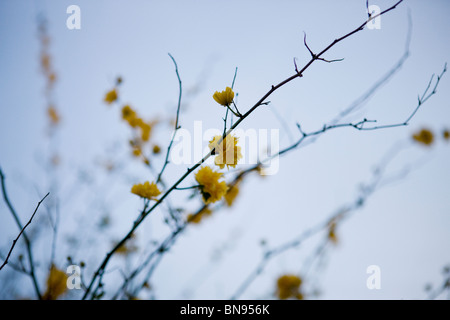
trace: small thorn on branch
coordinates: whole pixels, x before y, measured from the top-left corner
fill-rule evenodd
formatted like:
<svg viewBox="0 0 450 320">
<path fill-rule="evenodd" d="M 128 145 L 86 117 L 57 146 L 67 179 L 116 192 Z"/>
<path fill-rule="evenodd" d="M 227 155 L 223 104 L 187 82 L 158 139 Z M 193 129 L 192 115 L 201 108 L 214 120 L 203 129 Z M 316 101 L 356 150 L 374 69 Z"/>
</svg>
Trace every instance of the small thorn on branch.
<svg viewBox="0 0 450 320">
<path fill-rule="evenodd" d="M 329 60 L 322 58 L 319 57 L 319 55 L 313 53 L 313 52 L 308 45 L 306 41 L 306 34 L 304 31 L 304 44 L 307 49 L 309 52 L 313 60 L 320 60 L 329 63 L 343 61 L 344 59 L 345 58 Z M 295 58 L 294 57 L 294 61 L 296 72 L 299 73 L 299 72 L 297 69 Z M 337 41 L 336 39 L 335 41 Z"/>
<path fill-rule="evenodd" d="M 307 44 L 306 39 L 306 32 L 304 32 L 304 44 L 305 46 L 309 52 L 312 58 L 315 60 L 318 58 L 317 55 L 314 54 Z"/>
</svg>

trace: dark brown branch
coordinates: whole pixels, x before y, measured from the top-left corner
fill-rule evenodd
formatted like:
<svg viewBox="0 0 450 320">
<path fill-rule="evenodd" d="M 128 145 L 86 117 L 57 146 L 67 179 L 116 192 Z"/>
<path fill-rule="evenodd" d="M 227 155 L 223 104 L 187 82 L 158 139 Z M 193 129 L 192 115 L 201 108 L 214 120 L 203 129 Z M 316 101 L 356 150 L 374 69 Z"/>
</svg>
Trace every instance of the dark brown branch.
<svg viewBox="0 0 450 320">
<path fill-rule="evenodd" d="M 304 242 L 313 236 L 327 229 L 332 221 L 341 221 L 350 217 L 350 215 L 363 207 L 369 197 L 376 191 L 387 184 L 381 185 L 384 175 L 385 170 L 388 165 L 395 157 L 397 155 L 398 149 L 391 149 L 382 159 L 374 172 L 373 173 L 369 183 L 365 184 L 360 193 L 353 202 L 340 208 L 327 219 L 313 227 L 301 233 L 292 239 L 264 253 L 260 261 L 244 280 L 235 292 L 231 298 L 231 300 L 235 300 L 239 298 L 263 271 L 269 262 L 271 260 L 285 252 L 291 249 L 300 247 Z M 322 251 L 322 242 L 315 252 Z"/>
<path fill-rule="evenodd" d="M 144 262 L 135 269 L 125 280 L 119 291 L 115 294 L 115 298 L 119 297 L 120 292 L 125 290 L 126 286 L 136 277 L 152 262 L 143 282 L 136 288 L 136 292 L 132 292 L 135 297 L 138 293 L 150 279 L 154 271 L 161 260 L 163 255 L 169 251 L 172 245 L 174 245 L 177 239 L 186 229 L 197 216 L 201 214 L 204 210 L 210 206 L 209 204 L 203 204 L 197 210 L 186 222 L 163 240 L 159 246 L 148 255 Z M 234 186 L 248 174 L 256 170 L 259 165 L 255 165 L 240 172 L 235 176 L 231 182 L 227 184 L 231 189 Z M 217 205 L 213 210 L 217 212 Z"/>
<path fill-rule="evenodd" d="M 11 247 L 7 255 L 5 260 L 1 266 L 0 265 L 0 270 L 2 270 L 5 265 L 8 264 L 8 261 L 11 254 L 14 248 L 20 237 L 24 232 L 26 228 L 30 225 L 40 205 L 45 199 L 49 194 L 48 192 L 38 203 L 31 217 L 25 226 L 23 227 L 18 235 L 15 240 L 14 239 Z"/>
<path fill-rule="evenodd" d="M 447 70 L 447 64 L 445 64 L 444 69 L 438 77 L 432 91 L 427 96 L 427 92 L 429 91 L 433 77 L 431 79 L 427 86 L 427 88 L 419 99 L 418 105 L 414 109 L 405 121 L 397 123 L 384 125 L 370 126 L 365 126 L 365 124 L 370 123 L 376 123 L 376 120 L 372 120 L 364 119 L 358 122 L 354 123 L 337 124 L 325 125 L 321 129 L 311 132 L 307 133 L 302 130 L 300 124 L 296 124 L 301 134 L 301 136 L 297 142 L 279 151 L 279 152 L 265 160 L 266 161 L 275 157 L 283 154 L 289 151 L 298 147 L 305 139 L 317 136 L 327 131 L 338 128 L 347 127 L 353 128 L 362 131 L 376 130 L 383 129 L 407 126 L 411 120 L 415 115 L 419 109 L 431 96 L 435 94 L 440 81 L 442 77 Z"/>
<path fill-rule="evenodd" d="M 335 124 L 343 118 L 356 110 L 362 106 L 385 84 L 401 69 L 403 65 L 410 55 L 410 45 L 412 34 L 412 20 L 410 12 L 408 12 L 408 30 L 405 45 L 405 50 L 403 54 L 394 66 L 383 76 L 377 81 L 364 93 L 359 97 L 350 105 L 338 114 L 329 124 Z"/>
<path fill-rule="evenodd" d="M 23 233 L 23 237 L 25 241 L 27 254 L 30 266 L 29 274 L 32 280 L 35 292 L 39 300 L 43 299 L 42 298 L 37 280 L 34 269 L 34 261 L 32 252 L 31 247 L 31 242 L 25 231 Z M 2 188 L 2 192 L 4 200 L 8 207 L 19 229 L 22 230 L 24 229 L 16 212 L 10 201 L 6 190 L 5 177 L 0 167 L 0 176 Z"/>
<path fill-rule="evenodd" d="M 360 121 L 352 123 L 337 124 L 331 125 L 324 125 L 321 129 L 307 133 L 303 131 L 300 124 L 296 124 L 302 136 L 296 143 L 280 151 L 275 155 L 271 156 L 271 158 L 284 154 L 298 147 L 305 139 L 319 135 L 333 129 L 348 127 L 361 131 L 366 130 L 373 130 L 406 125 L 404 122 L 401 123 L 369 127 L 365 127 L 366 124 L 371 123 L 376 123 L 376 120 L 368 120 L 366 118 Z M 150 254 L 145 263 L 136 269 L 127 279 L 127 283 L 145 268 L 153 257 L 157 255 L 162 256 L 176 240 L 177 236 L 181 234 L 189 223 L 188 220 L 185 225 L 182 226 L 178 229 L 165 240 L 161 244 L 155 251 Z M 246 174 L 257 169 L 262 164 L 260 163 L 243 171 L 241 171 L 229 185 L 233 186 Z M 156 267 L 154 264 L 158 264 L 161 259 L 158 256 L 158 258 L 151 267 L 148 273 L 144 283 L 148 281 L 153 272 Z M 431 86 L 431 80 L 421 98 L 425 101 L 432 95 L 425 96 Z M 208 206 L 204 205 L 190 218 L 193 219 L 203 210 Z M 438 78 L 439 82 L 446 70 L 445 66 L 443 71 Z M 436 91 L 438 83 L 436 83 L 433 90 L 433 95 Z M 298 242 L 293 242 L 286 247 L 294 245 Z M 269 256 L 277 253 L 275 252 L 269 254 Z M 383 166 L 387 165 L 384 160 Z M 352 107 L 357 107 L 357 105 L 352 105 Z M 389 155 L 393 157 L 395 155 L 391 154 Z M 287 248 L 283 248 L 284 252 Z M 359 199 L 359 202 L 364 202 Z M 412 116 L 408 119 L 411 120 Z M 404 173 L 400 176 L 403 177 Z M 255 276 L 260 273 L 256 273 Z"/>
</svg>

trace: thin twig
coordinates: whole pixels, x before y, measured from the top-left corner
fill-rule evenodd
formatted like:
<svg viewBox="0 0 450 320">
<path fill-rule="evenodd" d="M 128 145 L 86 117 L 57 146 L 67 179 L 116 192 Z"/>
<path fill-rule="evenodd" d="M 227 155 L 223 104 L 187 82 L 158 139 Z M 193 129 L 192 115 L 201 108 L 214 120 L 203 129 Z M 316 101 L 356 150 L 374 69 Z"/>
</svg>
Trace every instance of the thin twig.
<svg viewBox="0 0 450 320">
<path fill-rule="evenodd" d="M 338 123 L 341 119 L 353 112 L 364 105 L 381 87 L 385 84 L 401 69 L 403 65 L 410 55 L 410 45 L 412 34 L 412 21 L 411 14 L 408 10 L 408 30 L 405 45 L 405 49 L 403 54 L 393 67 L 384 75 L 377 81 L 364 93 L 359 97 L 351 104 L 338 114 L 329 124 L 334 124 Z"/>
<path fill-rule="evenodd" d="M 404 123 L 370 127 L 365 127 L 365 124 L 370 123 L 377 123 L 373 120 L 364 119 L 354 123 L 349 123 L 330 125 L 324 125 L 321 129 L 308 133 L 304 132 L 299 124 L 297 124 L 299 130 L 301 134 L 301 138 L 297 142 L 273 155 L 269 158 L 282 155 L 298 147 L 305 139 L 319 135 L 333 129 L 349 127 L 359 130 L 373 130 L 404 125 Z M 157 255 L 163 255 L 175 241 L 176 237 L 181 234 L 189 223 L 188 221 L 165 240 L 162 243 L 154 252 L 152 252 L 146 262 L 137 269 L 128 279 L 128 282 L 144 269 L 152 258 Z M 246 174 L 257 169 L 261 164 L 260 162 L 254 166 L 246 170 L 240 172 L 229 185 L 230 187 L 235 184 Z M 394 152 L 389 152 L 389 159 L 383 158 L 383 162 L 380 162 L 380 167 L 385 167 L 388 163 L 398 152 L 401 148 L 397 147 L 394 148 Z M 278 249 L 284 251 L 292 246 L 296 246 L 299 240 L 298 239 Z M 154 263 L 146 277 L 144 283 L 148 281 L 155 268 Z M 205 209 L 208 205 L 204 205 L 190 218 L 193 219 Z M 358 208 L 363 205 L 365 199 L 359 198 L 354 207 Z M 268 253 L 267 260 L 274 254 L 278 254 L 278 250 Z M 261 271 L 255 271 L 254 278 Z M 381 168 L 376 171 L 378 176 L 380 174 Z M 320 231 L 315 229 L 310 231 L 312 233 Z M 159 263 L 160 259 L 158 258 L 155 263 Z M 404 173 L 398 177 L 404 177 Z M 367 189 L 369 190 L 373 189 L 373 186 Z M 442 77 L 443 73 L 439 76 Z M 426 87 L 429 88 L 430 84 Z"/>
<path fill-rule="evenodd" d="M 164 164 L 156 180 L 156 183 L 160 183 L 162 175 L 166 168 L 169 161 L 170 152 L 177 132 L 181 127 L 179 125 L 179 117 L 181 105 L 182 91 L 182 82 L 179 73 L 177 64 L 175 60 L 171 54 L 169 53 L 168 55 L 172 60 L 175 66 L 175 70 L 177 77 L 179 85 L 179 92 L 177 108 L 175 124 L 174 132 L 171 140 L 167 149 L 167 151 Z"/>
<path fill-rule="evenodd" d="M 141 215 L 135 222 L 129 231 L 115 247 L 105 255 L 106 256 L 94 274 L 86 291 L 82 298 L 83 300 L 88 297 L 97 279 L 103 275 L 105 269 L 111 258 L 116 252 L 131 236 L 134 232 L 150 213 L 158 207 L 171 192 L 176 189 L 179 184 L 202 164 L 213 155 L 214 149 L 209 152 L 198 162 L 191 167 L 187 169 L 186 173 L 181 176 L 160 198 L 153 206 L 146 210 L 142 211 Z M 229 134 L 254 111 L 265 102 L 268 97 L 277 90 L 286 84 L 297 78 L 302 76 L 305 71 L 317 60 L 325 53 L 338 43 L 358 32 L 364 29 L 367 22 L 396 8 L 403 0 L 399 0 L 396 4 L 374 16 L 368 19 L 354 30 L 337 39 L 332 42 L 318 54 L 313 58 L 297 73 L 281 82 L 276 85 L 272 85 L 271 89 L 261 98 L 244 114 L 231 126 L 218 142 L 219 145 L 228 134 Z"/>
<path fill-rule="evenodd" d="M 23 231 L 23 237 L 25 241 L 27 254 L 30 266 L 30 270 L 29 273 L 32 280 L 35 292 L 39 300 L 43 299 L 42 298 L 39 287 L 34 268 L 35 267 L 34 262 L 33 256 L 31 248 L 31 242 L 25 231 Z M 19 229 L 22 230 L 24 229 L 16 212 L 10 201 L 6 190 L 5 177 L 0 167 L 0 176 L 2 188 L 3 198 L 9 209 Z"/>
</svg>

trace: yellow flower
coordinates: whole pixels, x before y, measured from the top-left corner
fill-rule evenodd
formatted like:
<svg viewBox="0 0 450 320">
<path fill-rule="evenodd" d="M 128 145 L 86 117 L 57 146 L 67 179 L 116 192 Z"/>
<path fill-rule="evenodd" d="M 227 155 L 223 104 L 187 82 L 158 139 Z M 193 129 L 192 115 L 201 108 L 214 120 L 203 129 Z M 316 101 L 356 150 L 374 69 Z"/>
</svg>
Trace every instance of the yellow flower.
<svg viewBox="0 0 450 320">
<path fill-rule="evenodd" d="M 142 121 L 139 126 L 140 126 L 141 130 L 141 139 L 144 141 L 148 141 L 150 137 L 151 130 L 151 126 L 148 124 Z"/>
<path fill-rule="evenodd" d="M 46 73 L 50 72 L 50 67 L 51 69 L 50 62 L 51 58 L 50 57 L 47 53 L 43 53 L 41 56 L 41 66 L 45 73 L 46 71 Z"/>
<path fill-rule="evenodd" d="M 142 152 L 140 148 L 141 147 L 135 146 L 137 147 L 133 147 L 133 151 L 132 152 L 133 156 L 138 157 L 142 154 Z"/>
<path fill-rule="evenodd" d="M 154 145 L 152 150 L 154 154 L 159 154 L 161 151 L 161 149 L 159 145 Z"/>
<path fill-rule="evenodd" d="M 450 134 L 449 130 L 445 130 L 443 133 L 443 137 L 445 140 L 449 140 L 450 138 Z"/>
<path fill-rule="evenodd" d="M 48 80 L 50 84 L 55 82 L 56 80 L 56 74 L 53 72 L 51 72 L 48 76 Z"/>
<path fill-rule="evenodd" d="M 278 298 L 284 300 L 292 297 L 298 299 L 303 299 L 303 295 L 300 292 L 300 287 L 302 283 L 301 278 L 295 275 L 290 274 L 286 274 L 279 277 L 277 281 L 277 294 Z"/>
<path fill-rule="evenodd" d="M 228 189 L 225 181 L 218 182 L 221 177 L 222 177 L 223 173 L 213 171 L 209 166 L 205 166 L 198 171 L 195 176 L 196 181 L 200 184 L 200 188 L 204 202 L 207 203 L 212 203 L 217 201 L 221 199 L 226 193 Z"/>
<path fill-rule="evenodd" d="M 214 100 L 221 105 L 225 106 L 229 106 L 232 102 L 234 98 L 234 94 L 233 90 L 229 87 L 225 87 L 227 88 L 223 91 L 221 92 L 216 91 L 213 95 Z"/>
<path fill-rule="evenodd" d="M 122 109 L 122 119 L 128 122 L 132 121 L 131 120 L 136 118 L 136 113 L 129 105 L 125 105 Z"/>
<path fill-rule="evenodd" d="M 139 127 L 143 124 L 143 120 L 136 115 L 135 117 L 131 117 L 127 119 L 128 122 L 130 126 L 134 128 Z"/>
<path fill-rule="evenodd" d="M 60 117 L 55 107 L 51 105 L 50 105 L 47 110 L 48 116 L 52 125 L 57 125 L 60 121 Z"/>
<path fill-rule="evenodd" d="M 67 291 L 67 281 L 68 277 L 64 271 L 60 270 L 54 265 L 52 264 L 47 280 L 47 287 L 43 297 L 44 300 L 55 300 L 62 295 Z"/>
<path fill-rule="evenodd" d="M 106 93 L 104 100 L 107 104 L 110 104 L 117 100 L 118 97 L 116 89 L 112 89 L 112 90 Z"/>
<path fill-rule="evenodd" d="M 219 135 L 214 136 L 212 140 L 209 142 L 209 146 L 210 150 L 214 150 L 213 154 L 217 154 L 215 161 L 216 165 L 223 169 L 226 164 L 228 169 L 230 166 L 234 168 L 238 162 L 242 157 L 241 151 L 241 147 L 237 146 L 238 138 L 230 134 L 223 139 L 219 144 L 219 140 L 223 137 Z"/>
<path fill-rule="evenodd" d="M 187 217 L 187 222 L 192 223 L 196 223 L 196 224 L 200 223 L 203 218 L 212 214 L 212 210 L 207 207 L 206 207 L 196 214 L 189 214 Z"/>
<path fill-rule="evenodd" d="M 338 239 L 336 235 L 336 222 L 332 221 L 329 225 L 328 228 L 328 238 L 332 243 L 337 244 L 338 240 Z"/>
<path fill-rule="evenodd" d="M 422 129 L 421 131 L 413 135 L 413 139 L 419 143 L 421 143 L 425 145 L 430 145 L 432 144 L 434 140 L 434 136 L 432 132 L 430 130 L 426 129 Z"/>
<path fill-rule="evenodd" d="M 226 203 L 229 208 L 233 203 L 235 199 L 239 193 L 239 189 L 236 183 L 235 185 L 231 186 L 227 192 L 224 197 Z"/>
<path fill-rule="evenodd" d="M 152 200 L 156 200 L 156 197 L 161 194 L 161 193 L 157 186 L 154 182 L 150 183 L 147 181 L 143 184 L 136 184 L 132 186 L 131 192 L 143 198 L 146 198 Z"/>
</svg>

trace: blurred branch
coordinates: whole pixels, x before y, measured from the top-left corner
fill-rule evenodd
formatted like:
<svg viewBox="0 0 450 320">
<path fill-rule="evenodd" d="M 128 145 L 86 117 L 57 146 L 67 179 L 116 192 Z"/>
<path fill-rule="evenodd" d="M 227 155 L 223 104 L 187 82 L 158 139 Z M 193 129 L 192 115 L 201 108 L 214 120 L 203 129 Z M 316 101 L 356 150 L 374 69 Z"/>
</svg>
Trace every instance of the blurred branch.
<svg viewBox="0 0 450 320">
<path fill-rule="evenodd" d="M 289 250 L 300 247 L 304 241 L 325 230 L 329 229 L 331 223 L 335 223 L 340 222 L 347 218 L 353 213 L 362 208 L 370 196 L 376 191 L 388 184 L 381 184 L 384 177 L 385 170 L 388 165 L 395 157 L 398 153 L 398 149 L 390 149 L 380 162 L 377 167 L 368 183 L 363 185 L 363 188 L 360 189 L 360 193 L 353 202 L 340 208 L 326 220 L 301 233 L 292 239 L 272 249 L 266 251 L 260 261 L 257 265 L 244 280 L 232 296 L 232 300 L 238 299 L 248 288 L 264 270 L 268 263 L 276 257 Z M 312 259 L 319 258 L 323 253 L 329 239 L 327 238 L 325 242 L 320 242 L 313 254 Z"/>
<path fill-rule="evenodd" d="M 177 237 L 182 233 L 189 223 L 191 221 L 209 206 L 204 204 L 186 223 L 182 225 L 166 238 L 155 251 L 151 253 L 144 263 L 135 270 L 126 280 L 123 288 L 146 267 L 154 257 L 157 257 L 151 266 L 145 278 L 145 280 L 140 288 L 142 288 L 144 283 L 148 282 L 156 267 L 159 263 L 164 255 L 175 242 Z M 356 129 L 361 131 L 366 130 L 372 130 L 407 125 L 412 118 L 410 116 L 407 123 L 403 122 L 396 124 L 392 124 L 379 126 L 365 127 L 366 123 L 375 123 L 377 120 L 372 120 L 364 119 L 358 122 L 332 125 L 324 125 L 322 129 L 307 133 L 302 130 L 300 125 L 298 123 L 298 128 L 302 136 L 297 142 L 273 155 L 270 158 L 284 154 L 296 148 L 307 138 L 319 135 L 329 130 L 334 129 L 348 127 Z M 231 187 L 235 185 L 246 174 L 257 169 L 262 164 L 259 163 L 238 174 L 229 185 Z M 446 70 L 446 67 L 438 78 L 438 80 L 434 87 L 433 94 L 436 92 L 436 89 L 440 79 Z M 389 158 L 383 160 L 382 165 L 385 166 L 389 162 Z M 425 97 L 426 92 L 430 89 L 430 85 L 429 83 L 422 97 Z M 311 235 L 323 229 L 324 228 L 311 231 Z M 419 106 L 415 108 L 413 116 L 417 111 L 417 109 L 424 103 L 422 102 Z M 260 273 L 256 271 L 253 276 L 254 278 Z M 272 252 L 267 258 L 272 255 L 278 252 Z M 400 177 L 404 177 L 405 173 L 404 171 Z M 425 102 L 431 95 L 431 94 L 427 96 Z M 392 153 L 389 157 L 395 157 Z M 396 152 L 401 149 L 395 148 Z M 249 282 L 254 281 L 250 279 Z"/>
<path fill-rule="evenodd" d="M 348 127 L 361 131 L 375 130 L 405 126 L 407 126 L 419 109 L 431 96 L 435 94 L 440 81 L 442 77 L 447 70 L 447 64 L 445 64 L 444 69 L 438 77 L 434 86 L 432 92 L 428 93 L 434 76 L 434 74 L 431 78 L 424 93 L 419 97 L 419 101 L 417 105 L 405 121 L 398 123 L 374 126 L 367 126 L 366 123 L 376 123 L 376 120 L 369 120 L 365 118 L 360 121 L 352 123 L 337 124 L 325 125 L 321 129 L 307 133 L 303 131 L 300 124 L 296 124 L 302 136 L 293 144 L 281 150 L 276 154 L 271 156 L 264 160 L 265 161 L 272 159 L 298 147 L 306 139 L 315 136 L 317 136 L 325 132 L 330 130 L 339 128 Z"/>
<path fill-rule="evenodd" d="M 217 143 L 220 145 L 224 138 L 229 134 L 244 120 L 254 111 L 260 106 L 264 104 L 267 98 L 278 89 L 295 79 L 303 76 L 303 74 L 316 60 L 320 60 L 321 56 L 338 43 L 364 29 L 364 26 L 370 21 L 396 8 L 403 0 L 401 0 L 392 6 L 376 15 L 372 16 L 355 29 L 352 31 L 341 37 L 336 39 L 316 55 L 309 60 L 304 67 L 293 75 L 276 85 L 272 85 L 271 89 L 251 107 L 248 111 L 238 118 L 238 119 L 222 137 Z M 178 187 L 179 184 L 209 158 L 213 154 L 214 149 L 209 152 L 198 162 L 191 167 L 187 169 L 186 173 L 181 176 L 160 198 L 154 205 L 147 209 L 143 210 L 140 216 L 134 223 L 130 230 L 114 248 L 110 251 L 108 253 L 95 272 L 85 293 L 82 298 L 84 300 L 90 295 L 94 284 L 103 273 L 111 258 L 116 252 L 131 236 L 134 232 L 150 213 L 162 203 L 169 194 Z"/>
<path fill-rule="evenodd" d="M 30 276 L 32 280 L 35 292 L 39 300 L 43 299 L 42 298 L 39 287 L 36 277 L 34 269 L 34 263 L 33 256 L 31 248 L 31 242 L 25 231 L 15 210 L 11 203 L 7 194 L 5 181 L 5 177 L 0 167 L 0 176 L 2 188 L 2 192 L 4 200 L 8 207 L 18 227 L 21 231 L 19 237 L 23 232 L 23 237 L 25 241 L 28 258 L 30 266 Z M 40 201 L 38 205 L 39 207 Z"/>
<path fill-rule="evenodd" d="M 177 239 L 194 220 L 206 209 L 211 205 L 207 204 L 202 204 L 197 210 L 185 223 L 181 225 L 162 241 L 157 248 L 150 253 L 142 264 L 141 264 L 127 277 L 125 277 L 124 282 L 118 292 L 114 296 L 114 300 L 119 297 L 121 292 L 124 292 L 129 283 L 141 273 L 149 264 L 150 266 L 144 279 L 140 285 L 138 285 L 132 295 L 136 296 L 143 287 L 148 283 L 156 268 L 159 264 L 164 254 L 168 252 Z M 256 165 L 238 173 L 230 183 L 226 184 L 231 188 L 237 184 L 244 176 L 251 172 L 256 170 L 259 167 Z M 216 211 L 217 207 L 213 210 Z"/>
</svg>

